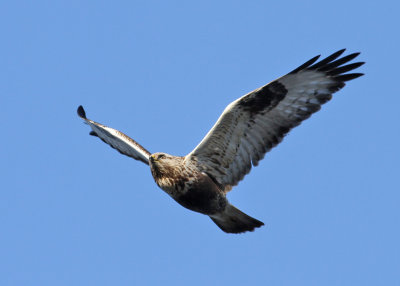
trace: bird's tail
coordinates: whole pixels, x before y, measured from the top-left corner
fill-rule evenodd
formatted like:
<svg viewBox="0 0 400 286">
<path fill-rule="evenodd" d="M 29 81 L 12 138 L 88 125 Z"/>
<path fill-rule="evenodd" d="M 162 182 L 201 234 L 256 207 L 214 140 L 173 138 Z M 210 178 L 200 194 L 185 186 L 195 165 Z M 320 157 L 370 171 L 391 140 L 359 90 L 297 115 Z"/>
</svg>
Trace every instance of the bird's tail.
<svg viewBox="0 0 400 286">
<path fill-rule="evenodd" d="M 240 233 L 248 231 L 254 231 L 255 228 L 260 227 L 265 224 L 264 223 L 247 215 L 232 205 L 228 204 L 223 212 L 214 215 L 210 215 L 210 217 L 215 224 L 221 229 L 225 232 L 230 233 Z"/>
</svg>

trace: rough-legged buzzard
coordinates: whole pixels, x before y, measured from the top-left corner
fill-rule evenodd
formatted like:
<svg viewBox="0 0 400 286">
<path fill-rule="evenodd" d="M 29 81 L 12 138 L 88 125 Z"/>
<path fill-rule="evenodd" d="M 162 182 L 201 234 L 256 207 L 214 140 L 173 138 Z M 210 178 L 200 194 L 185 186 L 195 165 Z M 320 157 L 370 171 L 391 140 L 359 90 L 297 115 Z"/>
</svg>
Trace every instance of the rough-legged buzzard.
<svg viewBox="0 0 400 286">
<path fill-rule="evenodd" d="M 313 58 L 286 75 L 241 97 L 228 105 L 216 123 L 196 148 L 189 154 L 183 157 L 174 156 L 164 153 L 156 153 L 152 154 L 132 139 L 121 132 L 88 119 L 82 106 L 78 107 L 78 114 L 92 129 L 90 134 L 98 137 L 121 153 L 150 165 L 151 172 L 157 185 L 181 205 L 191 210 L 207 215 L 224 231 L 230 233 L 239 233 L 252 230 L 263 225 L 262 222 L 243 213 L 228 202 L 226 195 L 250 170 L 252 166 L 256 166 L 266 153 L 278 144 L 289 131 L 320 109 L 322 105 L 331 99 L 333 93 L 344 87 L 345 83 L 364 74 L 358 73 L 346 73 L 361 66 L 364 62 L 348 63 L 360 54 L 355 53 L 342 57 L 343 49 L 318 62 L 319 55 Z"/>
</svg>

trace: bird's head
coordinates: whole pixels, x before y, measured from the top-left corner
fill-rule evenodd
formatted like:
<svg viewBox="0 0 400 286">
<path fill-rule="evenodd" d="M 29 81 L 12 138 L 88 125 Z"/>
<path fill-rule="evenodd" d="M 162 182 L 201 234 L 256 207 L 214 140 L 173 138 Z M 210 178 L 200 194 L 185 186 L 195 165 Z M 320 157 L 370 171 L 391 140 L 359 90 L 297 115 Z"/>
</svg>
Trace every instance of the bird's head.
<svg viewBox="0 0 400 286">
<path fill-rule="evenodd" d="M 153 153 L 149 158 L 150 167 L 154 177 L 158 177 L 167 175 L 168 176 L 169 176 L 176 172 L 177 167 L 181 162 L 182 161 L 181 157 L 174 156 L 164 153 Z"/>
</svg>

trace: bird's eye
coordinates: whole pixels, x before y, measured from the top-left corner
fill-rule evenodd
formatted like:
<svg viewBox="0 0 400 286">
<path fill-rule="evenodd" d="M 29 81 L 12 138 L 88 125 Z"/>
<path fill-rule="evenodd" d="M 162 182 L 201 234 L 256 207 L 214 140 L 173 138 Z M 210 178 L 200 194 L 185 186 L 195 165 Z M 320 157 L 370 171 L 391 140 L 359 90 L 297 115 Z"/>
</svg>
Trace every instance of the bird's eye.
<svg viewBox="0 0 400 286">
<path fill-rule="evenodd" d="M 166 157 L 165 156 L 164 154 L 160 154 L 158 157 L 158 159 L 162 159 Z"/>
</svg>

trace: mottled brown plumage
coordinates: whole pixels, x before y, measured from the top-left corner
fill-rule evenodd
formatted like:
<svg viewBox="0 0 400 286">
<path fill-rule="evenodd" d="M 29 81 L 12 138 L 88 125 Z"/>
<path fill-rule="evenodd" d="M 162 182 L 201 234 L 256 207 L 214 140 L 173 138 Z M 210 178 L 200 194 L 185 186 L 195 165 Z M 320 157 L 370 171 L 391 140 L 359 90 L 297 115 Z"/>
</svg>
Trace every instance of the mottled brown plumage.
<svg viewBox="0 0 400 286">
<path fill-rule="evenodd" d="M 346 73 L 362 65 L 362 62 L 346 64 L 356 57 L 358 53 L 339 58 L 345 50 L 341 50 L 316 63 L 319 57 L 313 58 L 286 75 L 264 86 L 253 91 L 229 104 L 214 126 L 195 149 L 188 155 L 181 157 L 160 153 L 151 154 L 135 141 L 119 131 L 88 119 L 82 106 L 78 107 L 78 114 L 92 129 L 91 135 L 96 136 L 123 154 L 150 165 L 151 172 L 157 185 L 185 208 L 207 215 L 225 232 L 236 233 L 251 231 L 263 225 L 263 223 L 243 213 L 228 202 L 226 195 L 264 156 L 270 150 L 278 144 L 289 131 L 320 109 L 322 105 L 331 99 L 333 93 L 342 88 L 346 81 L 359 77 L 360 73 Z"/>
<path fill-rule="evenodd" d="M 156 153 L 151 155 L 149 161 L 152 174 L 156 184 L 180 204 L 186 208 L 209 216 L 220 228 L 227 232 L 234 233 L 238 233 L 246 231 L 251 231 L 256 227 L 261 227 L 263 223 L 243 213 L 231 205 L 226 198 L 224 190 L 207 174 L 199 171 L 192 160 L 185 160 L 185 157 L 178 157 L 163 153 Z"/>
</svg>

